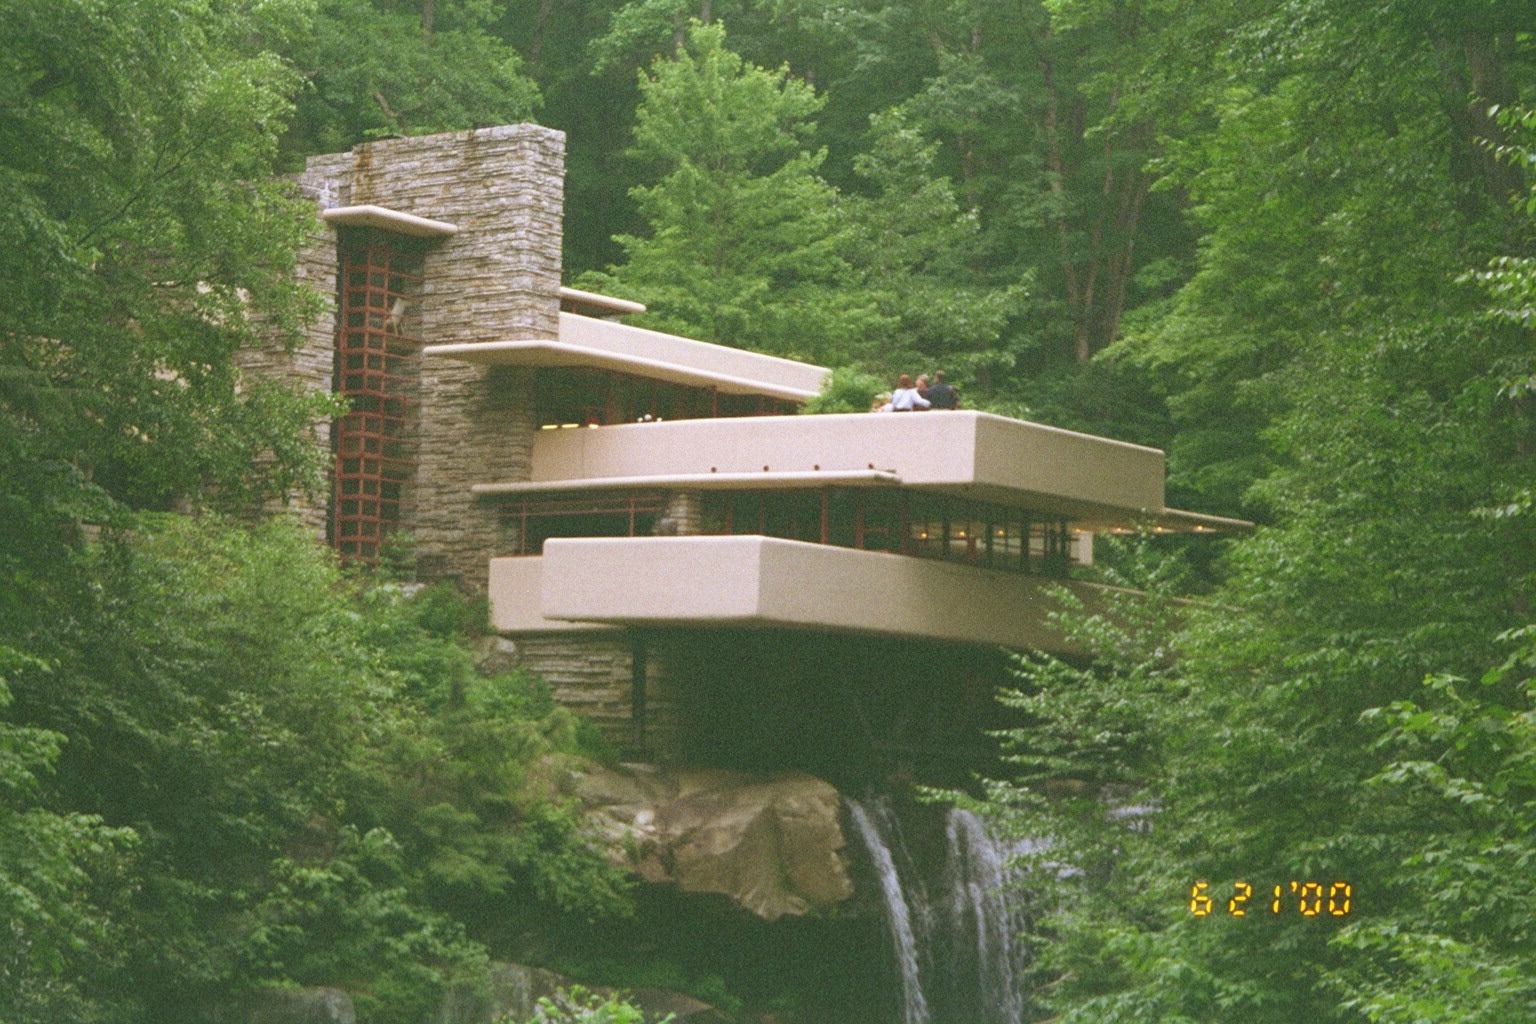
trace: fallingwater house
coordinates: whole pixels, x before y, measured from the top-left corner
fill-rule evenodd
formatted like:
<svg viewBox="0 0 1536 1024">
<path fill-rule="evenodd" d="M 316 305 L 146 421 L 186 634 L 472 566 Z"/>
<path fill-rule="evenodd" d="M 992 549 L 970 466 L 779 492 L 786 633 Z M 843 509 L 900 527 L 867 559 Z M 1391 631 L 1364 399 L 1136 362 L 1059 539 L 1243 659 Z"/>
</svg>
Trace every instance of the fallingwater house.
<svg viewBox="0 0 1536 1024">
<path fill-rule="evenodd" d="M 508 658 L 549 680 L 560 700 L 591 717 L 621 749 L 651 756 L 752 767 L 798 767 L 839 777 L 853 764 L 900 764 L 905 756 L 964 756 L 1006 667 L 999 649 L 1060 649 L 1047 620 L 1046 588 L 1064 580 L 1091 600 L 1093 588 L 1066 580 L 1071 566 L 1090 562 L 1095 533 L 1145 528 L 1198 533 L 1248 525 L 1165 508 L 1163 453 L 1152 449 L 973 411 L 794 416 L 828 373 L 820 367 L 625 326 L 641 305 L 561 287 L 563 134 L 530 124 L 466 132 L 380 141 L 310 160 L 299 184 L 317 200 L 318 226 L 302 272 L 337 305 L 297 351 L 257 353 L 251 366 L 346 396 L 353 410 L 324 431 L 336 459 L 330 504 L 301 510 L 344 559 L 376 561 L 392 533 L 411 536 L 418 578 L 451 580 L 489 596 L 490 619 Z"/>
</svg>

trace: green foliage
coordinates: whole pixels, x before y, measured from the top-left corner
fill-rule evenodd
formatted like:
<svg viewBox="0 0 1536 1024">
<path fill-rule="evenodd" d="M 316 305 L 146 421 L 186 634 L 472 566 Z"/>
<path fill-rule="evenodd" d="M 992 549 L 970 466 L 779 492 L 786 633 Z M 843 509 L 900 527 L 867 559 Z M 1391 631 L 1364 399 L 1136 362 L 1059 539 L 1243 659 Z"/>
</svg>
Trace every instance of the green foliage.
<svg viewBox="0 0 1536 1024">
<path fill-rule="evenodd" d="M 131 1019 L 156 983 L 135 973 L 151 947 L 172 961 L 192 947 L 203 962 L 185 976 L 199 980 L 216 940 L 194 936 L 202 882 L 180 872 L 180 865 L 243 851 L 299 785 L 255 751 L 291 726 L 280 714 L 250 738 L 231 727 L 254 709 L 229 702 L 221 681 L 187 677 L 222 635 L 189 636 L 179 625 L 204 615 L 206 603 L 164 607 L 147 619 L 134 600 L 174 593 L 184 578 L 146 578 L 143 563 L 116 559 L 121 544 L 88 545 L 98 530 L 111 537 L 134 521 L 128 509 L 205 498 L 237 506 L 311 480 L 320 460 L 307 438 L 311 421 L 330 407 L 274 385 L 245 382 L 233 364 L 239 346 L 307 326 L 321 305 L 291 274 L 308 222 L 269 173 L 298 79 L 269 48 L 303 30 L 302 4 L 223 5 L 165 0 L 5 4 L 0 86 L 8 112 L 0 133 L 0 270 L 9 288 L 0 323 L 0 668 L 7 700 L 0 714 L 5 781 L 0 803 L 6 929 L 3 954 L 7 1019 Z M 199 770 L 226 758 L 252 776 L 210 776 Z M 204 728 L 213 705 L 229 715 L 224 732 Z M 157 894 L 174 890 L 176 898 L 146 913 Z M 301 771 L 316 760 L 298 755 L 287 771 Z M 164 828 L 174 822 L 188 828 L 174 841 Z"/>
<path fill-rule="evenodd" d="M 7 662 L 13 703 L 4 730 L 5 807 L 0 834 L 12 836 L 14 891 L 46 894 L 46 916 L 18 912 L 34 962 L 23 991 L 82 959 L 71 949 L 47 950 L 73 936 L 107 936 L 71 977 L 80 998 L 98 992 L 123 1020 L 144 1007 L 177 1019 L 246 986 L 263 983 L 347 984 L 375 1020 L 419 1020 L 449 981 L 484 962 L 486 940 L 539 910 L 595 917 L 629 912 L 625 882 L 591 841 L 576 811 L 546 795 L 543 761 L 575 750 L 579 731 L 538 682 L 518 676 L 481 677 L 461 639 L 466 602 L 447 591 L 348 581 L 307 534 L 285 521 L 250 530 L 212 519 L 140 516 L 133 531 L 79 549 L 66 576 L 31 589 L 30 645 L 42 655 Z"/>
<path fill-rule="evenodd" d="M 1016 687 L 1003 691 L 998 698 L 1016 712 L 1020 724 L 997 734 L 1012 781 L 992 784 L 988 797 L 1003 809 L 1006 824 L 1020 835 L 1054 837 L 1057 842 L 1040 853 L 1040 865 L 1061 861 L 1064 848 L 1075 871 L 1057 875 L 1058 899 L 1070 899 L 1086 882 L 1109 880 L 1128 840 L 1125 819 L 1105 812 L 1106 806 L 1124 808 L 1155 800 L 1177 746 L 1173 739 L 1189 710 L 1190 693 L 1170 643 L 1188 609 L 1176 600 L 1186 571 L 1177 558 L 1158 557 L 1145 537 L 1128 543 L 1106 537 L 1103 565 L 1122 564 L 1120 569 L 1104 568 L 1106 588 L 1091 611 L 1073 592 L 1059 587 L 1052 596 L 1058 607 L 1051 618 L 1084 656 L 1071 661 L 1038 652 L 1015 656 Z"/>
<path fill-rule="evenodd" d="M 627 896 L 543 775 L 583 734 L 534 679 L 480 677 L 460 641 L 484 616 L 449 591 L 343 577 L 294 536 L 135 515 L 185 502 L 242 505 L 314 478 L 308 427 L 326 406 L 237 374 L 231 356 L 263 330 L 296 331 L 320 310 L 290 272 L 309 221 L 270 180 L 272 163 L 386 134 L 469 127 L 527 117 L 544 86 L 551 124 L 570 130 L 573 270 L 618 251 L 626 262 L 590 281 L 648 301 L 654 326 L 875 372 L 941 367 L 966 386 L 968 404 L 1032 411 L 1051 422 L 1167 446 L 1175 502 L 1272 523 L 1217 567 L 1226 582 L 1176 626 L 1131 603 L 1083 622 L 1092 665 L 1026 659 L 1013 701 L 1033 727 L 1009 738 L 1022 784 L 995 795 L 1055 837 L 1050 941 L 1037 962 L 1060 1020 L 1511 1020 L 1529 1012 L 1530 800 L 1529 476 L 1530 129 L 1533 55 L 1526 4 L 1288 2 L 758 3 L 286 0 L 233 6 L 186 0 L 2 0 L 5 119 L 0 130 L 0 586 L 0 914 L 0 986 L 6 1019 L 185 1019 L 200 1000 L 250 981 L 348 981 L 374 1014 L 409 1014 L 529 914 L 621 914 Z M 1191 878 L 1347 872 L 1369 896 L 1370 917 L 1309 931 L 1189 917 L 1179 906 Z M 1155 806 L 1149 831 L 1102 811 L 1104 797 Z M 871 381 L 851 369 L 834 374 L 824 401 L 850 403 Z M 614 143 L 640 103 L 628 164 Z M 1113 556 L 1143 586 L 1136 555 Z"/>
<path fill-rule="evenodd" d="M 1201 100 L 1179 73 L 1207 72 L 1227 25 L 1220 14 L 1162 4 L 1046 3 L 1003 5 L 933 0 L 895 5 L 869 2 L 829 5 L 793 0 L 650 0 L 583 5 L 581 18 L 529 0 L 515 1 L 505 30 L 535 55 L 529 64 L 549 96 L 548 121 L 569 131 L 567 268 L 591 286 L 633 294 L 651 305 L 653 325 L 834 365 L 861 363 L 876 373 L 942 368 L 966 387 L 970 405 L 1012 400 L 1035 406 L 1036 386 L 1064 363 L 1081 363 L 1116 337 L 1121 319 L 1148 302 L 1164 302 L 1191 270 L 1194 244 L 1179 190 L 1149 191 L 1163 131 L 1184 128 Z M 622 77 L 650 64 L 689 63 L 689 18 L 728 26 L 731 46 L 750 67 L 773 68 L 819 92 L 816 116 L 779 117 L 781 126 L 799 126 L 797 148 L 816 156 L 811 172 L 822 185 L 797 197 L 805 221 L 816 221 L 831 191 L 837 216 L 792 240 L 788 217 L 765 217 L 767 188 L 721 209 L 717 223 L 680 231 L 674 244 L 660 230 L 688 218 L 627 186 L 638 180 L 653 188 L 659 168 L 638 147 L 623 161 L 615 144 L 637 99 Z M 716 237 L 735 249 L 735 223 L 746 225 L 768 249 L 761 272 L 740 275 L 701 256 Z M 776 260 L 772 253 L 802 249 L 807 237 L 835 240 L 825 254 Z M 687 114 L 665 132 L 685 140 L 703 122 Z M 1102 430 L 1123 410 L 1085 401 Z M 807 312 L 783 324 L 771 319 L 786 306 Z M 841 308 L 812 309 L 834 291 Z M 674 190 L 702 187 L 679 177 Z M 756 298 L 762 281 L 775 298 Z"/>
<path fill-rule="evenodd" d="M 118 929 L 109 911 L 126 879 L 135 837 L 129 830 L 106 827 L 98 817 L 52 810 L 40 800 L 40 777 L 51 771 L 66 738 L 56 732 L 13 724 L 0 718 L 0 912 L 8 926 L 0 939 L 0 1010 L 7 1020 L 56 1019 L 99 1020 L 100 1004 L 74 983 L 112 966 L 120 950 Z M 0 645 L 0 715 L 13 703 L 5 677 L 18 670 L 48 667 L 15 650 Z"/>
<path fill-rule="evenodd" d="M 590 42 L 594 74 L 602 74 L 617 66 L 622 66 L 627 74 L 648 64 L 660 54 L 674 54 L 682 47 L 686 25 L 695 12 L 694 0 L 642 0 L 642 2 L 621 4 L 613 11 L 606 33 Z"/>
<path fill-rule="evenodd" d="M 1526 623 L 1499 634 L 1491 650 L 1455 669 L 1459 672 L 1499 658 L 1473 681 L 1444 670 L 1430 673 L 1418 690 L 1364 713 L 1362 719 L 1378 736 L 1376 747 L 1388 761 L 1366 783 L 1381 801 L 1403 807 L 1423 829 L 1418 843 L 1397 862 L 1401 887 L 1412 896 L 1386 920 L 1364 922 L 1341 938 L 1343 946 L 1360 955 L 1333 979 L 1339 997 L 1374 1021 L 1399 1022 L 1434 1018 L 1473 1022 L 1513 1019 L 1526 1012 L 1536 992 L 1525 969 L 1532 953 L 1527 915 L 1536 902 L 1528 870 L 1536 854 L 1532 824 L 1536 801 L 1536 778 L 1530 770 L 1536 755 L 1536 701 L 1532 670 L 1536 667 L 1536 630 Z M 1491 270 L 1479 276 L 1488 291 L 1495 318 L 1529 326 L 1517 307 L 1530 289 L 1531 270 L 1514 260 L 1494 259 Z M 1528 530 L 1530 515 L 1524 499 L 1480 519 L 1501 535 Z M 1531 117 L 1506 111 L 1501 124 L 1516 135 L 1503 154 L 1523 163 L 1529 160 Z M 1499 397 L 1517 404 L 1523 401 L 1523 387 L 1506 387 Z M 1536 206 L 1524 203 L 1522 211 L 1536 223 Z"/>
<path fill-rule="evenodd" d="M 269 174 L 297 78 L 260 40 L 286 37 L 294 28 L 293 7 L 266 3 L 248 10 L 175 0 L 41 4 L 14 0 L 0 9 L 7 24 L 3 97 L 8 115 L 0 131 L 0 266 L 12 297 L 0 313 L 0 445 L 7 506 L 35 487 L 78 512 L 100 512 L 99 492 L 138 505 L 162 506 L 212 485 L 232 504 L 310 479 L 318 464 L 290 443 L 327 404 L 301 401 L 271 385 L 245 390 L 230 356 L 264 331 L 296 330 L 318 311 L 317 297 L 293 278 L 294 253 L 306 234 L 305 220 Z M 275 448 L 285 457 L 277 463 L 262 456 Z"/>
<path fill-rule="evenodd" d="M 659 59 L 642 79 L 632 155 L 654 174 L 653 183 L 631 191 L 650 234 L 618 238 L 628 261 L 605 274 L 587 275 L 584 285 L 634 296 L 647 304 L 646 325 L 740 347 L 817 361 L 846 362 L 866 351 L 881 321 L 867 302 L 838 290 L 850 273 L 837 245 L 839 228 L 835 192 L 816 174 L 824 156 L 801 148 L 821 103 L 811 88 L 782 69 L 775 72 L 752 66 L 727 48 L 720 28 L 694 24 L 687 35 L 687 48 L 673 59 Z"/>
<path fill-rule="evenodd" d="M 586 955 L 584 951 L 576 957 L 556 957 L 549 966 L 565 976 L 630 991 L 646 989 L 685 993 L 709 1004 L 721 1013 L 736 1014 L 743 1008 L 743 1001 L 732 992 L 726 980 L 717 974 L 692 970 L 673 960 L 648 952 L 640 963 L 633 959 Z M 655 921 L 644 921 L 648 925 L 654 926 Z"/>
<path fill-rule="evenodd" d="M 253 901 L 241 924 L 249 930 L 240 950 L 239 976 L 246 984 L 297 981 L 328 984 L 347 983 L 360 1010 L 369 1020 L 410 1022 L 426 1019 L 437 1009 L 444 986 L 457 977 L 485 973 L 485 950 L 467 938 L 461 923 L 423 906 L 413 892 L 405 851 L 383 829 L 361 834 L 349 827 L 339 830 L 325 859 L 276 859 L 266 889 Z"/>
<path fill-rule="evenodd" d="M 579 986 L 575 986 L 553 998 L 540 998 L 538 1012 L 524 1024 L 646 1024 L 643 1013 L 625 1000 L 622 995 L 604 996 L 586 990 Z M 656 1024 L 668 1024 L 676 1018 L 669 1013 Z"/>
<path fill-rule="evenodd" d="M 502 14 L 502 4 L 489 0 L 432 0 L 399 4 L 384 0 L 319 0 L 312 33 L 289 51 L 310 85 L 298 99 L 292 150 L 298 155 L 346 150 L 358 142 L 386 135 L 416 135 L 528 121 L 540 104 L 539 89 L 525 73 L 522 57 L 490 29 Z"/>
<path fill-rule="evenodd" d="M 854 171 L 873 193 L 845 195 L 843 202 L 850 233 L 843 252 L 857 271 L 857 280 L 893 325 L 891 338 L 881 349 L 878 367 L 890 375 L 918 362 L 928 365 L 942 360 L 947 372 L 971 379 L 990 378 L 1012 369 L 1015 357 L 1003 333 L 1010 320 L 1021 313 L 1026 290 L 1022 282 L 996 286 L 977 274 L 979 221 L 976 211 L 962 211 L 949 179 L 935 174 L 938 146 L 910 125 L 899 109 L 872 116 L 869 148 L 854 158 Z"/>
<path fill-rule="evenodd" d="M 802 407 L 802 412 L 808 414 L 868 412 L 884 388 L 881 379 L 854 367 L 839 367 L 830 372 L 822 385 L 821 390 Z"/>
<path fill-rule="evenodd" d="M 1005 815 L 1056 841 L 1040 859 L 1077 870 L 1055 873 L 1041 964 L 1060 1020 L 1491 1021 L 1524 1017 L 1533 994 L 1528 980 L 1531 840 L 1529 566 L 1510 553 L 1529 549 L 1532 525 L 1514 485 L 1531 471 L 1524 398 L 1504 385 L 1528 360 L 1528 339 L 1477 309 L 1477 296 L 1461 286 L 1469 245 L 1489 247 L 1504 214 L 1408 141 L 1445 131 L 1443 110 L 1399 104 L 1389 132 L 1355 106 L 1322 104 L 1321 88 L 1356 90 L 1367 106 L 1445 74 L 1391 38 L 1366 63 L 1394 54 L 1404 66 L 1356 81 L 1310 59 L 1361 34 L 1398 31 L 1329 7 L 1306 27 L 1319 37 L 1296 69 L 1270 61 L 1264 86 L 1234 97 L 1192 161 L 1210 234 L 1202 268 L 1138 358 L 1173 359 L 1188 376 L 1168 384 L 1185 445 L 1225 430 L 1246 437 L 1245 470 L 1207 450 L 1191 461 L 1235 481 L 1261 474 L 1246 496 L 1274 522 L 1232 550 L 1214 608 L 1194 606 L 1178 629 L 1114 615 L 1138 628 L 1122 631 L 1089 615 L 1092 666 L 1028 662 L 1014 703 L 1036 721 L 1011 739 L 1022 783 L 994 794 Z M 1223 913 L 1234 882 L 1345 878 L 1356 886 L 1356 914 L 1345 920 Z M 1204 878 L 1218 900 L 1208 918 L 1188 913 L 1190 886 Z M 1337 134 L 1322 139 L 1297 113 L 1331 109 Z M 1523 282 L 1492 282 L 1496 308 L 1509 309 Z M 1191 399 L 1226 417 L 1194 424 Z M 1411 198 L 1381 185 L 1394 177 L 1416 181 Z M 1114 812 L 1134 799 L 1149 828 Z M 1288 174 L 1251 155 L 1265 145 Z M 1288 322 L 1307 309 L 1305 338 Z"/>
<path fill-rule="evenodd" d="M 1362 956 L 1336 979 L 1339 993 L 1375 1021 L 1396 1022 L 1434 1017 L 1479 1022 L 1517 1018 L 1536 996 L 1536 984 L 1522 967 L 1532 955 L 1527 913 L 1536 902 L 1528 868 L 1536 854 L 1531 815 L 1536 806 L 1536 687 L 1530 672 L 1536 664 L 1536 631 L 1528 626 L 1498 638 L 1511 654 L 1474 684 L 1442 674 L 1428 678 L 1418 699 L 1401 700 L 1366 713 L 1365 720 L 1380 730 L 1379 748 L 1395 758 L 1367 782 L 1383 800 L 1410 804 L 1425 826 L 1419 847 L 1398 865 L 1400 883 L 1417 898 L 1387 921 L 1366 921 L 1343 938 L 1346 946 Z"/>
<path fill-rule="evenodd" d="M 1267 427 L 1286 415 L 1294 395 L 1288 370 L 1315 357 L 1416 334 L 1429 346 L 1460 334 L 1476 307 L 1476 295 L 1455 283 L 1468 266 L 1489 257 L 1509 229 L 1505 184 L 1468 178 L 1469 164 L 1481 163 L 1479 132 L 1459 111 L 1469 94 L 1461 77 L 1469 60 L 1490 59 L 1486 87 L 1517 73 L 1517 54 L 1488 52 L 1491 41 L 1470 31 L 1454 47 L 1415 26 L 1337 4 L 1323 4 L 1310 17 L 1294 4 L 1182 5 L 1179 12 L 1223 44 L 1214 52 L 1190 38 L 1191 53 L 1209 58 L 1205 69 L 1174 63 L 1195 103 L 1185 128 L 1166 144 L 1160 188 L 1187 191 L 1202 238 L 1197 270 L 1161 315 L 1140 322 L 1116 353 L 1161 371 L 1179 435 L 1170 449 L 1170 483 L 1189 489 L 1206 508 L 1240 510 L 1245 487 L 1278 465 Z M 1300 375 L 1311 382 L 1323 368 L 1307 367 Z"/>
</svg>

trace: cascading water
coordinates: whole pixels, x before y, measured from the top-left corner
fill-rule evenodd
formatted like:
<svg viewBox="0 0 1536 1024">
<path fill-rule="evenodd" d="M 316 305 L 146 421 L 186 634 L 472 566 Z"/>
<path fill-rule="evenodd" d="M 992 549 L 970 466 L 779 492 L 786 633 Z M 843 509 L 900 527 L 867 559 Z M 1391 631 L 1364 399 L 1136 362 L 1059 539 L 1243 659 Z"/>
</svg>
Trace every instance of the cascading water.
<svg viewBox="0 0 1536 1024">
<path fill-rule="evenodd" d="M 936 871 L 921 872 L 908 849 L 889 797 L 878 797 L 866 802 L 848 800 L 849 815 L 868 851 L 880 884 L 901 990 L 901 1024 L 1020 1024 L 1027 1008 L 1025 973 L 1028 952 L 1020 937 L 1028 925 L 1010 856 L 1030 851 L 1028 844 L 1007 845 L 999 842 L 975 813 L 952 808 L 944 815 L 943 862 Z"/>
<path fill-rule="evenodd" d="M 911 907 L 907 900 L 888 837 L 900 835 L 888 801 L 879 801 L 869 810 L 856 801 L 848 800 L 850 815 L 870 855 L 881 886 L 888 931 L 892 941 L 901 988 L 902 1024 L 929 1024 L 929 1014 L 921 983 L 917 941 L 911 918 Z"/>
<path fill-rule="evenodd" d="M 952 808 L 946 817 L 946 861 L 943 886 L 945 913 L 939 918 L 946 930 L 938 947 L 948 951 L 950 962 L 937 973 L 954 985 L 944 1002 L 960 1012 L 956 1018 L 983 1024 L 1016 1024 L 1023 1019 L 1026 1006 L 1025 975 L 1027 948 L 1022 940 L 1027 924 L 1017 869 L 1009 865 L 1009 857 L 1032 851 L 1024 845 L 1008 846 L 997 841 L 975 813 Z"/>
</svg>

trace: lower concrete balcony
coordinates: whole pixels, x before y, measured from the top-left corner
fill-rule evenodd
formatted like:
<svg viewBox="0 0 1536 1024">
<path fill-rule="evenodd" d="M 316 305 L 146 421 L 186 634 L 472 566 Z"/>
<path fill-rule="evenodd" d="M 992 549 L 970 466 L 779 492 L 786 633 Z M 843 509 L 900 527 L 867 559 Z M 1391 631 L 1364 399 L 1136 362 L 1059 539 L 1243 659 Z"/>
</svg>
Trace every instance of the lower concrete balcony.
<svg viewBox="0 0 1536 1024">
<path fill-rule="evenodd" d="M 756 626 L 889 635 L 1062 652 L 1071 650 L 1046 619 L 1055 605 L 1046 591 L 1055 584 L 1068 586 L 1091 607 L 1099 605 L 1100 588 L 930 560 L 757 536 L 676 537 L 551 539 L 545 543 L 543 555 L 492 559 L 489 577 L 492 626 L 503 633 L 524 633 L 609 626 Z"/>
</svg>

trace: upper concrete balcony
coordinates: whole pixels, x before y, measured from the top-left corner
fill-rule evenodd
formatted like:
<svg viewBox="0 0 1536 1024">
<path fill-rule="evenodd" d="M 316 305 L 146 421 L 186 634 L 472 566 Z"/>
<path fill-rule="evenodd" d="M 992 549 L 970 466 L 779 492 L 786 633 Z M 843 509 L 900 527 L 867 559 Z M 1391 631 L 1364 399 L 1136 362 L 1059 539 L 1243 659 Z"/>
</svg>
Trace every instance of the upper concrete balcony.
<svg viewBox="0 0 1536 1024">
<path fill-rule="evenodd" d="M 527 481 L 484 481 L 473 488 L 480 494 L 512 494 L 559 490 L 665 487 L 684 489 L 769 489 L 828 486 L 900 486 L 1066 517 L 1083 529 L 1109 529 L 1149 524 L 1184 529 L 1232 527 L 1234 522 L 1164 508 L 1164 456 L 1159 450 L 973 411 L 948 411 L 907 414 L 854 414 L 675 421 L 540 432 L 534 441 L 530 477 Z"/>
<path fill-rule="evenodd" d="M 974 411 L 932 411 L 916 414 L 727 417 L 616 424 L 612 415 L 550 423 L 534 440 L 529 478 L 479 480 L 472 489 L 482 495 L 631 488 L 772 490 L 840 486 L 895 486 L 1062 517 L 1084 532 L 1151 528 L 1196 531 L 1247 528 L 1247 523 L 1169 509 L 1164 506 L 1164 457 L 1155 449 Z M 427 346 L 423 354 L 491 365 L 586 368 L 723 393 L 798 403 L 816 394 L 829 371 L 822 367 L 633 327 L 597 317 L 562 312 L 558 338 Z M 567 289 L 562 295 L 567 304 L 621 315 L 643 306 Z M 599 429 L 579 429 L 580 422 L 607 422 Z"/>
</svg>

